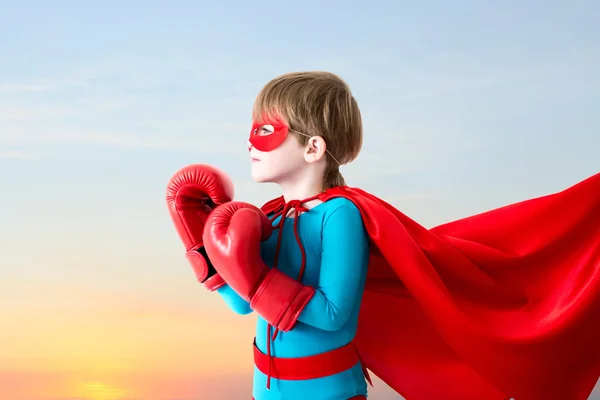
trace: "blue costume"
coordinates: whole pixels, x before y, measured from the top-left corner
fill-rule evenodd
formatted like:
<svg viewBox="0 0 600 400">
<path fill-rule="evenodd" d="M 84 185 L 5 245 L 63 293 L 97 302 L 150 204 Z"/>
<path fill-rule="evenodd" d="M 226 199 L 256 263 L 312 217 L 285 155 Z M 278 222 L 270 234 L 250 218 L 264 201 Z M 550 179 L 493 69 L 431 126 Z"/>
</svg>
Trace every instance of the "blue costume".
<svg viewBox="0 0 600 400">
<path fill-rule="evenodd" d="M 279 332 L 271 344 L 271 355 L 275 357 L 294 358 L 324 353 L 351 343 L 355 336 L 369 259 L 369 237 L 363 224 L 361 213 L 351 201 L 343 198 L 337 198 L 319 204 L 308 211 L 297 216 L 299 240 L 305 248 L 306 260 L 302 283 L 318 290 L 302 311 L 294 328 L 288 332 Z M 267 376 L 255 367 L 253 387 L 253 395 L 256 400 L 283 399 L 346 399 L 360 395 L 367 396 L 367 386 L 360 362 L 348 370 L 328 376 L 309 380 L 280 380 L 272 378 L 267 390 Z M 301 252 L 294 234 L 293 217 L 287 217 L 290 221 L 284 224 L 277 269 L 294 278 L 298 276 L 301 263 Z M 248 303 L 226 284 L 217 290 L 234 313 L 247 314 L 253 311 Z M 275 231 L 269 239 L 261 243 L 261 255 L 265 263 L 272 269 L 274 262 L 279 232 Z M 267 322 L 259 315 L 256 330 L 256 345 L 261 352 L 267 352 Z M 280 215 L 273 222 L 274 227 L 279 227 Z"/>
</svg>

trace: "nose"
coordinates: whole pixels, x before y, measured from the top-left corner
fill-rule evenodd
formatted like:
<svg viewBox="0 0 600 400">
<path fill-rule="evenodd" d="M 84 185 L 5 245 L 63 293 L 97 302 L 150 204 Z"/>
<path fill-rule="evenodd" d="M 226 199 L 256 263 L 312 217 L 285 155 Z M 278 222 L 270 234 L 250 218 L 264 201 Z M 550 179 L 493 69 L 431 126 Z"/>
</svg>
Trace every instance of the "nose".
<svg viewBox="0 0 600 400">
<path fill-rule="evenodd" d="M 252 147 L 252 145 L 250 141 L 247 141 L 248 152 L 249 151 L 250 151 Z"/>
</svg>

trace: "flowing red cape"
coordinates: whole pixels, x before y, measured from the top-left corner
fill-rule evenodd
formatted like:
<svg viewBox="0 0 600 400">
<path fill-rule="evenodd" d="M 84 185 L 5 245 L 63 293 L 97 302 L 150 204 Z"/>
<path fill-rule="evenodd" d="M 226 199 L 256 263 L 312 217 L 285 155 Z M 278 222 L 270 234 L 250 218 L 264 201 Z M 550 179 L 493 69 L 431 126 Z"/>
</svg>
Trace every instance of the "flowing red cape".
<svg viewBox="0 0 600 400">
<path fill-rule="evenodd" d="M 366 229 L 372 241 L 370 265 L 359 321 L 356 344 L 366 367 L 408 400 L 500 400 L 512 397 L 518 400 L 586 400 L 600 376 L 600 173 L 561 192 L 513 204 L 428 229 L 421 226 L 388 203 L 358 188 L 338 187 L 323 192 L 319 197 L 323 202 L 339 196 L 349 199 L 360 209 Z M 285 200 L 281 196 L 265 204 L 262 209 L 267 213 L 283 208 Z"/>
</svg>

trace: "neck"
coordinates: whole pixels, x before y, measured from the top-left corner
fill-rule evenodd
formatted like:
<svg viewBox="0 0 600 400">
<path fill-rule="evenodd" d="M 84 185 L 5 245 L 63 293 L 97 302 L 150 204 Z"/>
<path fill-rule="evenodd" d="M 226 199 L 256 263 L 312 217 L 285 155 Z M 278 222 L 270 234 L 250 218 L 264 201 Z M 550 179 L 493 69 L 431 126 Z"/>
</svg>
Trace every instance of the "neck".
<svg viewBox="0 0 600 400">
<path fill-rule="evenodd" d="M 286 203 L 292 200 L 303 200 L 314 196 L 323 191 L 323 184 L 322 173 L 322 175 L 297 177 L 295 179 L 285 182 L 280 182 L 280 186 L 282 190 L 284 200 Z M 306 207 L 310 208 L 321 202 L 318 200 L 313 200 L 305 204 Z"/>
<path fill-rule="evenodd" d="M 292 185 L 288 185 L 282 184 L 281 186 L 283 193 L 283 197 L 286 203 L 292 200 L 303 200 L 307 198 L 312 197 L 318 194 L 322 191 L 322 182 L 307 182 L 297 183 Z"/>
</svg>

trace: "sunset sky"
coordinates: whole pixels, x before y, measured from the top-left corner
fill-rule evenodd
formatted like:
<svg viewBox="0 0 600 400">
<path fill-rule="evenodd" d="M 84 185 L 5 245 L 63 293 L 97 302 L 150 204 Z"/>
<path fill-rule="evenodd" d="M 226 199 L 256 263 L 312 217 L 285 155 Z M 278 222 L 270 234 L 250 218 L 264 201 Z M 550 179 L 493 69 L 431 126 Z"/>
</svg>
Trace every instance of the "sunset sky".
<svg viewBox="0 0 600 400">
<path fill-rule="evenodd" d="M 561 190 L 599 171 L 600 31 L 598 2 L 523 1 L 519 2 L 444 1 L 412 2 L 275 1 L 171 2 L 127 1 L 78 2 L 0 1 L 0 400 L 164 400 L 249 399 L 251 395 L 251 347 L 255 317 L 234 315 L 215 293 L 208 293 L 195 280 L 168 215 L 165 200 L 166 183 L 176 170 L 191 163 L 208 163 L 224 169 L 236 182 L 236 198 L 259 205 L 278 194 L 277 187 L 252 183 L 246 146 L 253 100 L 262 85 L 278 74 L 291 71 L 325 69 L 339 74 L 348 81 L 362 109 L 365 130 L 364 149 L 357 161 L 341 169 L 351 186 L 359 186 L 382 197 L 427 227 L 517 201 Z M 399 398 L 377 380 L 370 399 L 390 400 Z M 599 386 L 591 398 L 600 399 Z"/>
</svg>

